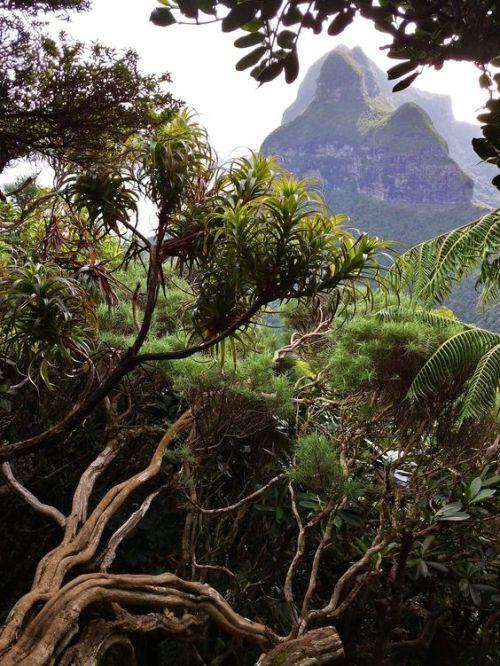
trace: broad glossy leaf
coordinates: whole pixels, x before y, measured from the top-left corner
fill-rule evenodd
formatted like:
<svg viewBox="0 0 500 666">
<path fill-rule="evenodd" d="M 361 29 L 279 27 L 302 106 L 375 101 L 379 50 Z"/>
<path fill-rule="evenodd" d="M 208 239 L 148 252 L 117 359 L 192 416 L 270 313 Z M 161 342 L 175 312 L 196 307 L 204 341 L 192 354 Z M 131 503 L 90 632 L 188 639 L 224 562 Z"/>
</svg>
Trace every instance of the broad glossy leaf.
<svg viewBox="0 0 500 666">
<path fill-rule="evenodd" d="M 483 480 L 482 485 L 484 487 L 488 487 L 492 485 L 495 485 L 500 483 L 500 474 L 499 476 L 498 474 Z"/>
<path fill-rule="evenodd" d="M 445 514 L 449 513 L 453 513 L 462 509 L 462 503 L 460 502 L 454 502 L 446 504 L 442 507 L 436 512 L 436 516 L 444 515 Z"/>
<path fill-rule="evenodd" d="M 469 487 L 470 497 L 473 498 L 477 495 L 480 490 L 482 486 L 482 481 L 481 477 L 478 477 L 474 478 Z"/>
<path fill-rule="evenodd" d="M 470 515 L 464 512 L 458 512 L 454 514 L 449 513 L 442 516 L 438 519 L 441 521 L 457 522 L 466 520 L 471 517 L 470 516 Z"/>
<path fill-rule="evenodd" d="M 442 563 L 431 561 L 427 561 L 428 566 L 442 573 L 447 573 L 448 571 L 448 567 L 442 564 Z"/>
<path fill-rule="evenodd" d="M 426 551 L 427 551 L 432 544 L 435 539 L 435 535 L 430 535 L 425 538 L 423 542 L 421 551 L 423 555 Z"/>
<path fill-rule="evenodd" d="M 496 495 L 496 490 L 494 489 L 482 489 L 470 502 L 470 504 L 474 504 L 485 500 L 491 498 L 495 493 Z"/>
</svg>

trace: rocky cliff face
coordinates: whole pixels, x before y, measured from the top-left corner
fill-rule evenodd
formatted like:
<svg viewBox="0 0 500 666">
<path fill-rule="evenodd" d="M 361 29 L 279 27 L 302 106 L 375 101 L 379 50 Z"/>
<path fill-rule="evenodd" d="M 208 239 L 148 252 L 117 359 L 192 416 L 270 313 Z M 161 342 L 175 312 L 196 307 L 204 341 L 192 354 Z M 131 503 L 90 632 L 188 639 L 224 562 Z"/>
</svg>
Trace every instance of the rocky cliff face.
<svg viewBox="0 0 500 666">
<path fill-rule="evenodd" d="M 299 175 L 315 175 L 321 178 L 325 191 L 329 196 L 339 190 L 356 192 L 385 201 L 427 205 L 431 204 L 448 205 L 470 203 L 473 193 L 473 182 L 450 156 L 446 141 L 437 133 L 428 114 L 414 103 L 405 103 L 395 110 L 381 93 L 377 81 L 368 68 L 361 67 L 347 50 L 336 49 L 323 61 L 316 82 L 314 96 L 307 109 L 271 134 L 263 144 L 263 152 L 280 154 L 290 169 Z"/>
<path fill-rule="evenodd" d="M 372 103 L 376 100 L 383 100 L 387 109 L 395 109 L 408 103 L 416 104 L 428 114 L 434 127 L 447 143 L 450 156 L 473 181 L 473 198 L 477 203 L 492 207 L 500 206 L 500 197 L 497 190 L 491 184 L 495 169 L 492 165 L 480 162 L 471 147 L 472 138 L 479 136 L 478 126 L 468 123 L 455 120 L 452 109 L 451 99 L 448 95 L 425 92 L 413 86 L 396 94 L 392 93 L 393 82 L 387 80 L 386 73 L 376 66 L 364 53 L 359 46 L 351 50 L 340 46 L 334 53 L 343 54 L 350 62 L 358 67 L 361 73 L 365 90 Z M 317 61 L 309 70 L 299 89 L 296 101 L 284 112 L 282 123 L 284 125 L 292 121 L 304 112 L 315 98 L 322 65 L 334 55 L 331 53 Z"/>
<path fill-rule="evenodd" d="M 262 146 L 263 153 L 279 155 L 287 168 L 300 177 L 317 176 L 326 202 L 334 211 L 349 213 L 353 226 L 379 236 L 412 245 L 483 215 L 487 209 L 482 202 L 486 201 L 489 207 L 500 204 L 497 191 L 487 184 L 491 178 L 489 172 L 480 183 L 477 175 L 460 161 L 460 166 L 450 153 L 449 144 L 453 145 L 454 155 L 470 153 L 470 161 L 476 161 L 468 139 L 462 138 L 465 123 L 454 122 L 449 97 L 416 90 L 404 91 L 400 97 L 388 93 L 391 84 L 385 80 L 385 74 L 374 65 L 358 47 L 352 50 L 340 47 L 314 64 L 301 85 L 296 102 L 285 112 L 282 125 L 268 136 Z M 480 313 L 471 313 L 470 285 L 465 298 L 464 292 L 450 303 L 458 315 L 473 321 L 481 321 Z M 437 125 L 446 128 L 450 137 L 453 123 L 455 128 L 453 141 L 447 141 L 437 129 Z M 478 192 L 488 193 L 478 203 Z M 392 101 L 397 97 L 398 106 Z"/>
</svg>

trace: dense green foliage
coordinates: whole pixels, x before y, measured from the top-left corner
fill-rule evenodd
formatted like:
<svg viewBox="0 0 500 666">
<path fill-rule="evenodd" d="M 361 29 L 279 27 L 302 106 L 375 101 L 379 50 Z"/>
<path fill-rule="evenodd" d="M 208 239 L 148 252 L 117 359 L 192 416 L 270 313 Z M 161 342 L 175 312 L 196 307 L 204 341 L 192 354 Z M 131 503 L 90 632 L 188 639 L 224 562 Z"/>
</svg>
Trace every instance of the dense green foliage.
<svg viewBox="0 0 500 666">
<path fill-rule="evenodd" d="M 479 265 L 480 273 L 476 286 L 481 287 L 480 302 L 484 305 L 498 302 L 500 278 L 500 265 L 498 257 L 498 247 L 500 243 L 500 212 L 496 210 L 479 219 L 419 244 L 409 250 L 398 259 L 394 272 L 404 285 L 410 289 L 415 302 L 431 303 L 435 301 L 442 301 L 450 292 L 454 284 L 476 271 Z"/>
<path fill-rule="evenodd" d="M 60 2 L 23 2 L 4 0 L 0 6 L 0 173 L 14 160 L 39 155 L 49 158 L 68 158 L 80 164 L 109 160 L 113 147 L 137 131 L 154 127 L 166 119 L 177 104 L 162 85 L 170 79 L 167 74 L 159 76 L 140 74 L 137 54 L 130 50 L 119 56 L 114 50 L 97 43 L 87 46 L 64 35 L 55 40 L 46 32 L 41 11 L 88 9 L 88 3 L 79 0 Z"/>
<path fill-rule="evenodd" d="M 41 519 L 32 513 L 16 518 L 16 474 L 41 492 L 58 521 L 64 522 L 78 478 L 95 456 L 103 456 L 110 436 L 118 427 L 117 461 L 98 481 L 97 493 L 114 496 L 118 488 L 127 489 L 148 460 L 152 438 L 182 411 L 195 419 L 162 461 L 156 483 L 139 493 L 140 512 L 150 513 L 116 552 L 101 551 L 106 570 L 161 574 L 158 552 L 168 553 L 168 570 L 193 583 L 209 581 L 240 615 L 257 619 L 268 633 L 297 636 L 295 626 L 335 621 L 349 663 L 400 663 L 405 653 L 412 664 L 457 631 L 450 607 L 470 625 L 481 600 L 481 626 L 489 621 L 495 605 L 497 561 L 483 519 L 494 515 L 497 483 L 488 453 L 494 428 L 495 357 L 491 353 L 445 359 L 442 350 L 464 335 L 498 336 L 462 325 L 444 314 L 384 307 L 384 291 L 373 297 L 375 284 L 390 287 L 378 262 L 385 245 L 363 234 L 352 237 L 342 216 L 332 216 L 306 181 L 297 181 L 270 158 L 252 155 L 219 167 L 201 128 L 184 112 L 147 139 L 132 140 L 112 171 L 59 168 L 59 188 L 22 190 L 1 208 L 7 229 L 1 253 L 2 324 L 1 328 L 2 372 L 0 418 L 8 445 L 2 448 L 4 475 L 15 495 L 6 497 L 5 528 L 17 520 L 27 531 Z M 189 665 L 198 653 L 208 662 L 227 653 L 228 663 L 252 664 L 258 655 L 252 646 L 205 619 L 210 635 L 134 642 L 140 663 L 171 658 Z M 34 562 L 58 542 L 49 531 L 24 566 L 7 555 L 3 566 L 14 568 L 23 586 L 4 584 L 4 597 L 13 603 L 27 585 Z M 158 212 L 157 225 L 149 239 L 136 228 L 138 196 L 147 196 Z M 469 625 L 466 663 L 472 663 L 475 649 L 492 655 L 496 647 Z M 56 439 L 75 460 L 63 477 L 57 475 L 58 455 L 44 448 Z M 82 615 L 70 651 L 93 651 Z M 24 451 L 36 451 L 38 464 L 22 470 L 15 462 Z M 121 501 L 111 513 L 127 533 L 127 513 Z M 30 657 L 37 664 L 40 645 L 52 646 L 50 622 L 46 642 L 34 644 Z M 418 642 L 410 649 L 397 636 L 402 630 Z M 96 552 L 102 537 L 89 537 L 88 553 Z M 429 581 L 443 601 L 429 603 Z M 388 609 L 378 620 L 369 609 L 382 605 Z M 479 427 L 481 435 L 470 449 L 470 433 Z M 15 641 L 3 655 L 8 660 L 18 649 Z M 466 543 L 474 550 L 454 560 Z M 11 617 L 25 608 L 22 596 Z M 83 539 L 88 520 L 74 538 Z M 353 639 L 363 625 L 364 641 Z M 31 641 L 29 622 L 23 634 Z"/>
<path fill-rule="evenodd" d="M 251 350 L 238 345 L 236 365 L 201 352 L 183 360 L 156 363 L 134 373 L 116 396 L 123 405 L 134 404 L 131 423 L 154 430 L 173 420 L 178 409 L 189 405 L 197 414 L 194 429 L 165 456 L 160 483 L 164 496 L 153 504 L 146 519 L 120 548 L 112 568 L 140 573 L 159 569 L 158 553 L 166 553 L 175 572 L 209 582 L 242 613 L 286 633 L 290 627 L 284 584 L 295 551 L 294 532 L 300 519 L 307 535 L 300 568 L 294 573 L 294 597 L 305 599 L 317 548 L 330 529 L 332 534 L 321 556 L 313 613 L 328 601 L 331 587 L 377 540 L 377 530 L 388 536 L 378 555 L 368 560 L 364 589 L 336 621 L 350 663 L 420 664 L 430 654 L 445 664 L 459 659 L 466 664 L 480 664 L 478 655 L 496 655 L 495 636 L 478 630 L 492 619 L 498 596 L 494 522 L 498 481 L 487 450 L 495 429 L 494 422 L 478 414 L 460 421 L 461 390 L 455 380 L 439 382 L 439 394 L 415 401 L 408 392 L 417 375 L 438 348 L 464 329 L 445 312 L 412 314 L 399 308 L 399 317 L 349 310 L 350 322 L 308 339 L 329 307 L 328 300 L 314 307 L 308 300 L 297 306 L 291 303 L 282 310 L 285 328 L 268 329 L 264 319 L 252 335 Z M 104 359 L 131 347 L 144 311 L 141 297 L 134 310 L 130 295 L 147 274 L 138 259 L 116 275 L 116 302 L 98 306 L 99 326 L 96 354 Z M 139 663 L 192 663 L 195 648 L 206 661 L 227 653 L 228 663 L 254 664 L 259 652 L 214 627 L 188 643 L 174 636 L 134 644 Z M 157 353 L 185 345 L 194 315 L 188 307 L 190 280 L 165 270 L 166 290 L 159 293 L 153 325 L 145 349 Z M 83 446 L 82 438 L 92 432 L 91 447 L 63 481 L 44 481 L 57 466 L 57 456 L 45 455 L 36 486 L 47 500 L 59 504 L 94 451 L 99 451 L 103 425 L 98 414 L 68 441 L 69 453 Z M 113 479 L 125 478 L 147 460 L 151 435 L 144 434 L 142 443 L 129 444 L 114 464 Z M 276 357 L 275 350 L 293 333 L 304 340 L 296 348 Z M 33 404 L 26 393 L 17 405 L 18 417 Z M 259 496 L 225 513 L 225 509 L 254 492 Z M 33 515 L 22 519 L 23 530 L 41 520 Z M 47 399 L 42 391 L 40 413 L 49 418 Z M 101 494 L 111 480 L 107 474 L 99 484 Z M 419 641 L 410 648 L 401 632 Z M 261 491 L 271 479 L 277 479 L 267 490 Z M 13 595 L 6 580 L 4 594 Z M 215 514 L 198 514 L 196 507 Z"/>
<path fill-rule="evenodd" d="M 2 237 L 0 248 L 0 464 L 1 597 L 0 660 L 3 666 L 59 664 L 182 664 L 294 666 L 305 662 L 395 665 L 495 663 L 500 657 L 497 622 L 499 600 L 497 430 L 498 335 L 458 322 L 448 310 L 427 311 L 403 294 L 389 269 L 390 244 L 347 228 L 345 216 L 332 214 L 307 180 L 298 180 L 274 159 L 253 153 L 220 166 L 202 127 L 184 110 L 151 129 L 148 122 L 123 145 L 112 141 L 108 159 L 79 164 L 68 145 L 66 159 L 56 159 L 54 188 L 39 188 L 32 182 L 13 186 L 0 206 Z M 413 280 L 426 279 L 448 289 L 439 261 L 420 266 L 411 253 L 401 261 Z M 492 265 L 493 254 L 483 235 L 473 233 L 472 256 L 451 263 L 459 278 L 478 258 Z M 152 230 L 145 232 L 140 215 L 145 203 L 156 217 Z M 84 2 L 38 2 L 36 8 L 86 7 Z M 193 13 L 194 3 L 178 2 L 182 10 Z M 488 286 L 488 300 L 498 291 Z"/>
</svg>

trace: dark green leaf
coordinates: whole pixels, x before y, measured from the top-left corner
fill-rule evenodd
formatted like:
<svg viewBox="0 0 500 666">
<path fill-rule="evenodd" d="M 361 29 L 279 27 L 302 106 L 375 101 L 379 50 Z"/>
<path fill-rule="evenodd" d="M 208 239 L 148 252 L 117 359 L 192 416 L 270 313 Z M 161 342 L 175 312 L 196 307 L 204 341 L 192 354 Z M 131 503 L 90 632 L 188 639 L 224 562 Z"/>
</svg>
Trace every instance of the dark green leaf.
<svg viewBox="0 0 500 666">
<path fill-rule="evenodd" d="M 215 5 L 215 0 L 197 0 L 197 4 L 200 10 L 204 13 L 210 15 L 214 15 L 216 14 Z"/>
<path fill-rule="evenodd" d="M 447 573 L 448 571 L 448 567 L 438 562 L 430 561 L 427 562 L 427 563 L 429 567 L 430 567 L 442 573 Z"/>
<path fill-rule="evenodd" d="M 390 68 L 387 73 L 389 80 L 397 79 L 412 71 L 416 68 L 417 64 L 412 61 L 406 61 Z"/>
<path fill-rule="evenodd" d="M 439 518 L 440 521 L 444 521 L 455 522 L 466 520 L 470 517 L 468 513 L 462 512 L 457 512 L 453 514 L 449 513 L 445 514 Z"/>
<path fill-rule="evenodd" d="M 474 478 L 469 487 L 470 497 L 473 498 L 478 494 L 480 490 L 482 485 L 482 481 L 481 477 L 478 477 Z"/>
<path fill-rule="evenodd" d="M 172 13 L 169 9 L 162 7 L 153 10 L 150 16 L 150 21 L 155 25 L 162 27 L 166 27 L 175 23 L 176 23 L 176 20 Z"/>
<path fill-rule="evenodd" d="M 488 487 L 492 485 L 495 485 L 500 483 L 500 475 L 496 474 L 484 480 L 483 481 L 482 486 L 484 487 Z"/>
<path fill-rule="evenodd" d="M 355 13 L 355 9 L 350 9 L 345 12 L 340 13 L 336 16 L 330 24 L 327 31 L 330 36 L 335 36 L 343 32 L 352 21 L 354 17 Z"/>
<path fill-rule="evenodd" d="M 321 26 L 321 22 L 316 19 L 311 12 L 306 12 L 303 17 L 302 22 L 302 26 L 303 28 L 314 29 L 318 22 Z"/>
<path fill-rule="evenodd" d="M 349 0 L 329 0 L 326 4 L 324 8 L 325 13 L 329 15 L 337 13 L 342 10 L 349 6 Z"/>
<path fill-rule="evenodd" d="M 278 45 L 283 48 L 293 48 L 296 38 L 297 37 L 295 33 L 289 30 L 283 30 L 278 34 L 277 41 Z"/>
<path fill-rule="evenodd" d="M 266 52 L 266 47 L 262 46 L 252 51 L 239 60 L 236 65 L 236 71 L 242 71 L 256 64 Z"/>
<path fill-rule="evenodd" d="M 500 149 L 500 125 L 488 124 L 481 128 L 483 133 L 483 134 L 487 140 L 494 144 Z"/>
<path fill-rule="evenodd" d="M 481 602 L 481 596 L 479 590 L 473 585 L 469 585 L 469 589 L 471 597 L 472 600 L 475 605 L 479 605 Z"/>
<path fill-rule="evenodd" d="M 498 156 L 492 145 L 485 139 L 479 138 L 473 138 L 472 143 L 474 150 L 483 160 L 487 160 L 491 158 L 495 158 Z"/>
<path fill-rule="evenodd" d="M 283 70 L 284 66 L 284 62 L 275 62 L 263 68 L 256 78 L 261 84 L 266 83 L 276 78 Z"/>
<path fill-rule="evenodd" d="M 177 5 L 178 3 L 179 8 L 184 15 L 189 18 L 196 19 L 198 18 L 198 4 L 196 0 L 177 0 Z"/>
<path fill-rule="evenodd" d="M 481 88 L 485 88 L 486 89 L 490 87 L 492 83 L 492 81 L 490 77 L 485 73 L 483 73 L 479 78 L 479 83 Z"/>
<path fill-rule="evenodd" d="M 402 80 L 393 87 L 392 92 L 398 92 L 403 90 L 410 86 L 417 77 L 420 74 L 417 72 Z"/>
<path fill-rule="evenodd" d="M 295 48 L 289 55 L 285 61 L 284 67 L 285 69 L 285 79 L 287 83 L 291 83 L 297 78 L 299 71 L 299 62 L 297 52 Z"/>
<path fill-rule="evenodd" d="M 260 18 L 265 21 L 272 19 L 276 16 L 282 4 L 282 0 L 266 0 L 263 4 L 260 14 Z"/>
<path fill-rule="evenodd" d="M 234 46 L 238 48 L 245 48 L 249 47 L 254 46 L 261 43 L 265 40 L 265 35 L 261 33 L 257 32 L 253 32 L 243 36 L 234 41 Z"/>
<path fill-rule="evenodd" d="M 299 502 L 298 501 L 299 506 L 303 508 L 310 509 L 316 511 L 318 511 L 320 507 L 319 503 L 311 500 L 303 500 Z"/>
<path fill-rule="evenodd" d="M 247 0 L 236 5 L 222 21 L 222 31 L 227 32 L 233 31 L 244 26 L 255 18 L 258 5 L 254 0 Z"/>
<path fill-rule="evenodd" d="M 290 26 L 301 22 L 303 17 L 301 12 L 298 7 L 290 7 L 287 12 L 283 15 L 282 20 L 282 24 L 285 26 Z"/>
<path fill-rule="evenodd" d="M 494 489 L 483 489 L 476 495 L 473 498 L 470 502 L 470 504 L 474 504 L 490 498 L 495 494 L 496 494 L 496 490 Z"/>
<path fill-rule="evenodd" d="M 264 25 L 262 21 L 261 20 L 257 18 L 253 18 L 253 19 L 244 25 L 242 29 L 248 32 L 254 33 L 262 29 Z"/>
</svg>

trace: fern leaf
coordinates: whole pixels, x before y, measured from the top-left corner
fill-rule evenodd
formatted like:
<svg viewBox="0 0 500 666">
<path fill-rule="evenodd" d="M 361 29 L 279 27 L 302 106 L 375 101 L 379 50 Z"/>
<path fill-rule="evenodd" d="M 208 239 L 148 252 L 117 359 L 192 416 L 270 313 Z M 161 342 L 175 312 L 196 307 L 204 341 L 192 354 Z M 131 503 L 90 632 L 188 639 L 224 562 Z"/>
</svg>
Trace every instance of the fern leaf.
<svg viewBox="0 0 500 666">
<path fill-rule="evenodd" d="M 453 377 L 471 373 L 485 354 L 494 346 L 500 344 L 500 335 L 478 328 L 472 328 L 460 332 L 445 341 L 418 372 L 409 390 L 408 397 L 413 398 L 424 397 L 437 392 L 441 386 Z"/>
<path fill-rule="evenodd" d="M 478 219 L 428 240 L 410 249 L 398 258 L 391 270 L 391 277 L 401 288 L 408 288 L 411 292 L 413 300 L 425 303 L 440 302 L 450 293 L 455 282 L 480 270 L 478 285 L 482 287 L 480 301 L 484 304 L 494 302 L 500 292 L 500 263 L 498 255 L 500 244 L 500 208 Z"/>
<path fill-rule="evenodd" d="M 389 306 L 375 313 L 377 317 L 385 321 L 397 321 L 406 320 L 413 321 L 417 320 L 439 329 L 444 329 L 454 325 L 464 328 L 474 328 L 473 326 L 452 318 L 441 315 L 436 313 L 423 310 L 417 310 L 396 306 Z"/>
<path fill-rule="evenodd" d="M 496 395 L 499 384 L 500 372 L 500 343 L 490 349 L 480 360 L 469 382 L 467 390 L 465 395 L 460 417 L 461 422 L 467 418 L 479 418 L 490 411 L 494 407 L 496 399 Z"/>
</svg>

